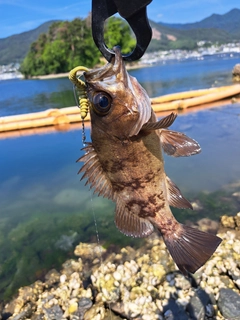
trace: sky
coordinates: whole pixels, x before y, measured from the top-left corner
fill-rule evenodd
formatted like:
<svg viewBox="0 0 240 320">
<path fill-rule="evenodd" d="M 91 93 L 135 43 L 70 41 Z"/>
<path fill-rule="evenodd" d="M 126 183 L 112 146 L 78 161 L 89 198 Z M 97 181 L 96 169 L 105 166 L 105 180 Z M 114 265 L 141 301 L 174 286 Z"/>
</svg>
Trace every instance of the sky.
<svg viewBox="0 0 240 320">
<path fill-rule="evenodd" d="M 0 38 L 4 38 L 16 34 L 31 30 L 37 27 L 43 23 L 50 20 L 71 20 L 77 17 L 85 18 L 91 10 L 91 0 L 82 0 L 80 1 L 72 0 L 5 0 L 0 0 Z M 224 14 L 234 8 L 240 8 L 240 0 L 153 0 L 148 7 L 148 17 L 152 20 L 157 22 L 174 23 L 189 23 L 199 21 L 209 16 L 214 13 L 219 14 Z"/>
</svg>

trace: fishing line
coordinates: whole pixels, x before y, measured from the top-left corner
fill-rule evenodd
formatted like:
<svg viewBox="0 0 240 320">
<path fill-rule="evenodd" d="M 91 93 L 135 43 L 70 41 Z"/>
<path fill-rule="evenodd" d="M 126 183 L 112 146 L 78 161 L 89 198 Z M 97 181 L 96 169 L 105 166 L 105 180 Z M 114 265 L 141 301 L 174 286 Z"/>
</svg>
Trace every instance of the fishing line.
<svg viewBox="0 0 240 320">
<path fill-rule="evenodd" d="M 97 224 L 97 220 L 94 208 L 93 201 L 93 195 L 91 192 L 91 206 L 92 212 L 94 223 L 96 235 L 97 240 L 97 244 L 99 248 L 100 254 L 100 258 L 101 266 L 103 261 L 102 258 L 102 248 L 100 244 L 100 240 L 98 228 Z"/>
<path fill-rule="evenodd" d="M 94 223 L 96 235 L 97 241 L 97 246 L 99 247 L 100 255 L 100 267 L 101 267 L 103 263 L 103 259 L 102 254 L 103 254 L 102 247 L 100 244 L 100 240 L 98 227 L 97 224 L 97 220 L 94 207 L 93 198 L 93 193 L 91 193 L 91 206 L 92 212 Z M 106 302 L 108 306 L 110 316 L 110 320 L 114 319 L 111 311 L 111 302 Z"/>
<path fill-rule="evenodd" d="M 87 96 L 86 87 L 85 81 L 81 80 L 82 74 L 81 76 L 77 76 L 77 72 L 82 71 L 80 72 L 84 72 L 89 71 L 89 69 L 81 66 L 75 68 L 70 71 L 69 78 L 73 85 L 74 97 L 77 105 L 80 110 L 80 112 L 82 123 L 82 140 L 83 146 L 86 146 L 86 136 L 84 119 L 85 119 L 89 111 L 91 104 Z M 99 248 L 100 258 L 100 267 L 102 266 L 103 262 L 103 253 L 102 248 L 100 244 L 100 240 L 98 228 L 97 224 L 97 220 L 94 208 L 93 201 L 93 193 L 91 193 L 91 206 L 95 229 L 97 241 L 97 247 Z M 110 302 L 106 302 L 108 305 L 109 310 L 110 314 L 110 319 L 113 319 Z"/>
</svg>

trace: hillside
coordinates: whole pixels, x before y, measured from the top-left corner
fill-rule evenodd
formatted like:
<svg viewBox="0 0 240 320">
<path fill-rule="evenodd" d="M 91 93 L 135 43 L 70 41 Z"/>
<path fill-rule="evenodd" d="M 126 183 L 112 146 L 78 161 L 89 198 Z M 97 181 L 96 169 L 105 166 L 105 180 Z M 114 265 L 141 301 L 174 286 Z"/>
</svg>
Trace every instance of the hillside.
<svg viewBox="0 0 240 320">
<path fill-rule="evenodd" d="M 235 8 L 225 14 L 221 15 L 217 14 L 212 14 L 211 16 L 204 19 L 198 22 L 193 23 L 181 24 L 169 24 L 161 22 L 159 22 L 159 24 L 167 27 L 176 29 L 181 30 L 188 30 L 206 28 L 212 28 L 222 30 L 231 34 L 231 35 L 235 35 L 240 29 L 240 9 Z"/>
<path fill-rule="evenodd" d="M 0 65 L 8 64 L 10 63 L 21 62 L 26 55 L 30 47 L 31 43 L 37 40 L 40 34 L 45 33 L 47 32 L 50 26 L 54 21 L 49 21 L 32 30 L 0 39 Z"/>
<path fill-rule="evenodd" d="M 151 21 L 150 22 L 153 29 L 153 39 L 148 49 L 148 52 L 157 50 L 182 49 L 196 49 L 198 41 L 208 41 L 213 43 L 217 42 L 221 44 L 236 41 L 240 36 L 240 9 L 233 9 L 224 15 L 214 14 L 196 23 L 178 24 L 169 24 L 160 22 L 158 23 Z"/>
<path fill-rule="evenodd" d="M 240 38 L 240 9 L 233 9 L 224 15 L 214 14 L 196 23 L 180 24 L 169 24 L 151 21 L 150 22 L 153 29 L 153 38 L 148 49 L 148 52 L 159 50 L 182 49 L 192 50 L 197 48 L 197 42 L 203 40 L 212 42 L 225 43 L 232 42 Z M 50 26 L 55 21 L 48 21 L 37 28 L 33 30 L 19 34 L 14 35 L 0 40 L 0 65 L 15 62 L 22 62 L 28 51 L 32 42 L 36 41 L 41 33 L 47 32 Z"/>
<path fill-rule="evenodd" d="M 197 48 L 197 41 L 208 41 L 214 43 L 218 42 L 219 44 L 231 42 L 236 38 L 233 35 L 223 30 L 215 28 L 199 28 L 182 30 L 177 28 L 172 28 L 166 25 L 164 25 L 151 21 L 150 22 L 151 26 L 153 30 L 153 38 L 148 48 L 148 52 L 159 50 L 179 49 L 186 50 L 192 50 Z"/>
</svg>

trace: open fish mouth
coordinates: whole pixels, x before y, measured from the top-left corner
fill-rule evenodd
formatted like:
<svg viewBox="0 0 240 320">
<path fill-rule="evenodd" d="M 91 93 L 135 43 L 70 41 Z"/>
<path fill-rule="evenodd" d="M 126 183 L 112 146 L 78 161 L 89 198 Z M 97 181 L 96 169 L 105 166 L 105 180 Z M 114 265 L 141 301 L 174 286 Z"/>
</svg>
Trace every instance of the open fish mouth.
<svg viewBox="0 0 240 320">
<path fill-rule="evenodd" d="M 98 90 L 106 90 L 106 89 L 109 85 L 110 87 L 118 82 L 122 82 L 125 87 L 129 86 L 130 84 L 129 77 L 125 67 L 125 64 L 123 60 L 121 55 L 121 51 L 119 47 L 114 47 L 113 49 L 115 53 L 115 55 L 109 63 L 104 66 L 84 73 L 84 78 L 85 76 L 86 83 L 94 88 L 96 83 Z"/>
</svg>

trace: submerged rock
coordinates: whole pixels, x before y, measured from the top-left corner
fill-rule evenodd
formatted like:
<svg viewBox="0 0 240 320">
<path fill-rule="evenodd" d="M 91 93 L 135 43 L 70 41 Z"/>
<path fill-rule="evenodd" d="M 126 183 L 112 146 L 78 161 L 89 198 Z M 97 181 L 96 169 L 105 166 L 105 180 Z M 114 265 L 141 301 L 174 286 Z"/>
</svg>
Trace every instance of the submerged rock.
<svg viewBox="0 0 240 320">
<path fill-rule="evenodd" d="M 236 64 L 233 69 L 232 72 L 233 81 L 238 82 L 240 82 L 240 64 Z"/>
<path fill-rule="evenodd" d="M 234 229 L 236 225 L 235 222 L 235 220 L 233 216 L 225 216 L 225 215 L 221 217 L 221 223 L 223 227 L 227 228 Z"/>
<path fill-rule="evenodd" d="M 143 247 L 136 249 L 129 247 L 124 248 L 118 253 L 104 249 L 98 244 L 87 244 L 81 243 L 74 249 L 78 259 L 67 260 L 59 271 L 53 269 L 47 273 L 43 282 L 38 281 L 31 285 L 19 289 L 18 295 L 2 309 L 0 319 L 19 320 L 23 319 L 28 320 L 62 319 L 75 320 L 87 319 L 104 320 L 112 319 L 161 320 L 187 320 L 194 319 L 201 320 L 214 319 L 218 320 L 231 319 L 240 319 L 240 242 L 236 228 L 239 215 L 231 219 L 235 224 L 234 229 L 221 230 L 220 237 L 224 240 L 212 257 L 195 275 L 188 278 L 184 277 L 178 270 L 168 252 L 162 239 L 156 233 L 146 239 Z M 209 226 L 209 221 L 204 219 L 202 225 Z"/>
</svg>

